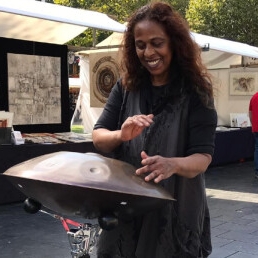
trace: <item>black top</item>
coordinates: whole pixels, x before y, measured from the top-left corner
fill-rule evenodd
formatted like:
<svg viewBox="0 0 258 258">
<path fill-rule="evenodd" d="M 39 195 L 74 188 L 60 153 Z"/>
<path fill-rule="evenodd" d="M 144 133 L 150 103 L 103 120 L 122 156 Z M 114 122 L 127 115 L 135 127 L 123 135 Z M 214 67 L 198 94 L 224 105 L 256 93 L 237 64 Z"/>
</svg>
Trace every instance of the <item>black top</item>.
<svg viewBox="0 0 258 258">
<path fill-rule="evenodd" d="M 105 128 L 111 130 L 117 130 L 126 118 L 138 114 L 154 114 L 153 123 L 137 137 L 127 142 L 123 142 L 115 152 L 115 157 L 138 167 L 142 166 L 140 152 L 144 150 L 149 156 L 158 155 L 165 157 L 182 157 L 196 153 L 204 153 L 213 154 L 214 148 L 215 129 L 217 124 L 217 115 L 215 109 L 205 107 L 196 93 L 192 91 L 189 84 L 181 86 L 180 81 L 159 87 L 154 87 L 147 81 L 141 85 L 141 90 L 130 92 L 125 96 L 119 81 L 113 88 L 103 112 L 94 128 Z M 102 232 L 99 240 L 98 257 L 104 257 L 108 253 L 107 257 L 150 258 L 180 258 L 185 257 L 190 258 L 205 258 L 211 253 L 210 222 L 209 213 L 206 198 L 204 176 L 202 173 L 191 179 L 175 174 L 159 183 L 176 199 L 175 203 L 170 201 L 167 205 L 135 218 L 131 223 L 120 221 L 119 227 L 111 232 Z M 126 102 L 122 105 L 124 98 Z M 118 122 L 121 116 L 121 123 Z"/>
<path fill-rule="evenodd" d="M 188 119 L 189 136 L 188 138 L 186 155 L 190 155 L 194 153 L 207 153 L 213 155 L 214 151 L 214 135 L 211 135 L 210 131 L 211 127 L 217 124 L 217 115 L 215 109 L 206 108 L 202 103 L 198 95 L 194 93 L 191 94 L 188 109 L 189 114 Z M 104 128 L 112 131 L 117 129 L 119 116 L 120 111 L 123 100 L 123 92 L 119 83 L 117 83 L 113 88 L 111 92 L 108 100 L 101 115 L 95 125 L 93 129 Z M 150 113 L 154 110 L 159 108 L 160 102 L 164 97 L 165 90 L 170 86 L 167 85 L 163 86 L 158 87 L 152 86 L 152 96 L 146 96 L 147 101 L 150 101 L 151 97 L 153 104 Z"/>
</svg>

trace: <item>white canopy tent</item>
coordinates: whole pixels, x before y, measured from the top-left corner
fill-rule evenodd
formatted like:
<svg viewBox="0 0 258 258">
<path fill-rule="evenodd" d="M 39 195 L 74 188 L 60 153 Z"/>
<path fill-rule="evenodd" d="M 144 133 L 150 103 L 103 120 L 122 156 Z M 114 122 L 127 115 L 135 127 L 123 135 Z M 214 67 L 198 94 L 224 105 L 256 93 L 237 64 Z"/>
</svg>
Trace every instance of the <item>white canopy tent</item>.
<svg viewBox="0 0 258 258">
<path fill-rule="evenodd" d="M 247 44 L 237 42 L 219 38 L 214 37 L 196 33 L 192 32 L 191 33 L 193 38 L 201 48 L 202 47 L 208 46 L 209 48 L 210 49 L 233 54 L 236 54 L 249 57 L 258 58 L 258 48 L 256 47 L 251 46 Z"/>
<path fill-rule="evenodd" d="M 58 5 L 32 0 L 0 0 L 0 37 L 56 44 L 64 44 L 70 40 L 77 36 L 89 27 L 102 30 L 107 30 L 115 32 L 111 36 L 96 46 L 110 48 L 121 44 L 121 40 L 123 33 L 126 29 L 126 25 L 120 23 L 110 18 L 105 14 L 92 11 L 79 9 Z M 202 55 L 204 62 L 209 69 L 225 68 L 229 68 L 231 64 L 238 65 L 242 63 L 243 57 L 254 59 L 258 58 L 258 48 L 245 44 L 204 35 L 192 32 L 191 35 L 201 48 L 206 48 L 207 51 L 203 51 Z M 87 116 L 88 118 L 92 112 L 91 108 L 84 107 Z M 96 118 L 94 116 L 89 123 L 89 129 Z M 89 89 L 85 88 L 86 92 Z M 84 98 L 82 94 L 81 99 Z"/>
<path fill-rule="evenodd" d="M 0 0 L 0 37 L 12 38 L 17 39 L 58 44 L 63 44 L 77 36 L 89 27 L 102 30 L 107 30 L 115 32 L 108 38 L 96 46 L 101 46 L 120 45 L 122 33 L 126 30 L 126 25 L 118 22 L 110 18 L 105 14 L 97 12 L 69 7 L 32 0 Z M 214 56 L 214 51 L 217 51 L 216 59 L 220 62 L 227 59 L 233 55 L 244 56 L 252 58 L 258 58 L 258 48 L 245 44 L 191 32 L 192 36 L 197 43 L 202 47 L 208 47 L 210 51 L 205 52 L 204 57 L 210 54 Z M 222 53 L 230 53 L 226 55 Z"/>
<path fill-rule="evenodd" d="M 258 48 L 251 46 L 247 44 L 227 40 L 213 37 L 191 32 L 192 37 L 197 43 L 201 47 L 207 50 L 202 52 L 202 57 L 204 62 L 209 69 L 225 68 L 229 68 L 231 64 L 236 65 L 240 65 L 242 61 L 243 56 L 251 58 L 258 58 Z M 120 45 L 122 40 L 123 34 L 124 33 L 114 32 L 107 38 L 95 46 L 100 47 L 116 47 Z"/>
<path fill-rule="evenodd" d="M 125 26 L 110 18 L 105 14 L 97 12 L 69 7 L 32 0 L 0 0 L 0 37 L 48 43 L 59 44 L 64 44 L 78 35 L 90 27 L 96 29 L 123 32 L 125 30 Z"/>
<path fill-rule="evenodd" d="M 28 40 L 48 43 L 63 44 L 77 36 L 89 27 L 102 30 L 107 30 L 115 32 L 120 32 L 120 36 L 125 30 L 127 25 L 117 22 L 110 18 L 105 14 L 97 12 L 64 6 L 32 0 L 0 0 L 0 37 Z M 201 47 L 208 46 L 209 49 L 244 56 L 255 58 L 258 58 L 258 48 L 245 44 L 191 32 L 194 39 Z M 117 34 L 112 34 L 111 37 L 113 41 L 112 45 L 117 45 L 118 42 L 114 44 L 114 35 L 117 36 Z M 103 46 L 110 38 L 101 43 Z M 106 44 L 107 46 L 111 44 Z"/>
<path fill-rule="evenodd" d="M 88 28 L 93 28 L 101 30 L 106 30 L 120 32 L 125 32 L 125 26 L 108 17 L 106 14 L 87 10 L 79 9 L 58 5 L 32 0 L 0 0 L 0 37 L 23 40 L 46 43 L 59 44 L 64 44 L 70 40 L 77 36 Z M 84 107 L 82 111 L 88 116 L 88 112 Z M 82 93 L 79 100 L 83 101 Z"/>
</svg>

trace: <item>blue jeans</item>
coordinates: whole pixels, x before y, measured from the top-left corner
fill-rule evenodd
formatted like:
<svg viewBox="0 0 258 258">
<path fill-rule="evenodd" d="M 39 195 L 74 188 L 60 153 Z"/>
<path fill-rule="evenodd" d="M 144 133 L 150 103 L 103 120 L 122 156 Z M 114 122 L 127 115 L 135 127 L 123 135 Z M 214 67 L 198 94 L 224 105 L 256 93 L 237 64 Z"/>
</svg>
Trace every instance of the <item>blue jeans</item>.
<svg viewBox="0 0 258 258">
<path fill-rule="evenodd" d="M 258 132 L 255 132 L 254 135 L 255 142 L 254 157 L 254 163 L 257 176 L 258 174 Z"/>
</svg>

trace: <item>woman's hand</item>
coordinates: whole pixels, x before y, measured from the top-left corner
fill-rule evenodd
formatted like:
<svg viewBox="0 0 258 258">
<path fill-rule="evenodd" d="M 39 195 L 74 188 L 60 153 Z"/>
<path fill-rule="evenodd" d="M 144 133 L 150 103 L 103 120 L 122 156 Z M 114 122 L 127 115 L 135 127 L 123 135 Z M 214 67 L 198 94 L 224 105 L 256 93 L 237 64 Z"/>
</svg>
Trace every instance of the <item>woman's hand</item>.
<svg viewBox="0 0 258 258">
<path fill-rule="evenodd" d="M 154 115 L 151 114 L 147 115 L 137 115 L 132 117 L 128 117 L 122 125 L 121 129 L 119 130 L 111 131 L 107 129 L 103 128 L 101 128 L 93 130 L 92 135 L 93 141 L 95 148 L 105 153 L 109 153 L 122 144 L 122 142 L 128 141 L 140 135 L 144 128 L 149 127 L 153 121 L 153 116 Z"/>
<path fill-rule="evenodd" d="M 147 173 L 149 174 L 145 177 L 145 181 L 149 181 L 153 180 L 155 183 L 159 183 L 160 181 L 168 178 L 174 174 L 188 178 L 193 178 L 199 174 L 206 171 L 212 159 L 211 155 L 203 153 L 196 153 L 186 157 L 174 157 L 168 158 L 157 155 L 153 156 L 149 156 L 143 151 L 141 152 L 142 164 L 144 166 L 136 170 L 136 174 L 139 175 Z"/>
<path fill-rule="evenodd" d="M 153 121 L 153 117 L 155 117 L 151 114 L 147 115 L 141 115 L 136 115 L 132 117 L 128 117 L 122 125 L 121 130 L 121 140 L 124 141 L 128 141 L 140 135 L 145 128 L 150 126 Z"/>
<path fill-rule="evenodd" d="M 159 183 L 160 181 L 169 177 L 173 174 L 174 169 L 173 168 L 173 162 L 170 161 L 170 158 L 165 158 L 161 156 L 158 155 L 154 156 L 148 156 L 143 150 L 141 153 L 142 162 L 143 167 L 136 170 L 136 174 L 139 175 L 146 173 L 150 173 L 145 177 L 145 181 L 149 181 L 154 180 L 155 183 Z"/>
</svg>

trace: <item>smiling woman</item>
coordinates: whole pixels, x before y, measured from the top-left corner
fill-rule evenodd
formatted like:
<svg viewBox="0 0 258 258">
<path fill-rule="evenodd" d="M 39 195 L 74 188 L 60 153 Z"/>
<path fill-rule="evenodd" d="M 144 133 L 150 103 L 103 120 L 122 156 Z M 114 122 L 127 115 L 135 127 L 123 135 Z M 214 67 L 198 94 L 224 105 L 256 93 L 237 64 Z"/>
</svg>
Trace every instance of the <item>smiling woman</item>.
<svg viewBox="0 0 258 258">
<path fill-rule="evenodd" d="M 135 32 L 135 38 L 136 52 L 139 59 L 143 67 L 144 67 L 150 72 L 151 76 L 151 81 L 154 86 L 158 86 L 165 85 L 169 80 L 169 74 L 170 66 L 172 58 L 171 45 L 170 39 L 166 33 L 164 27 L 154 21 L 144 20 L 136 25 L 134 30 Z"/>
<path fill-rule="evenodd" d="M 106 257 L 169 258 L 206 258 L 211 252 L 210 221 L 204 185 L 204 173 L 210 164 L 214 150 L 215 129 L 217 124 L 217 115 L 213 102 L 213 91 L 210 78 L 205 67 L 202 63 L 199 46 L 193 41 L 187 24 L 182 18 L 170 5 L 160 2 L 156 2 L 139 8 L 129 19 L 122 43 L 122 67 L 121 78 L 117 81 L 112 89 L 102 113 L 95 125 L 92 136 L 95 147 L 100 151 L 113 153 L 114 157 L 120 160 L 128 162 L 136 167 L 135 174 L 142 177 L 147 182 L 153 182 L 164 187 L 178 201 L 169 203 L 160 208 L 153 207 L 153 210 L 128 221 L 121 218 L 118 227 L 111 232 L 103 230 L 98 245 L 98 258 Z"/>
</svg>

